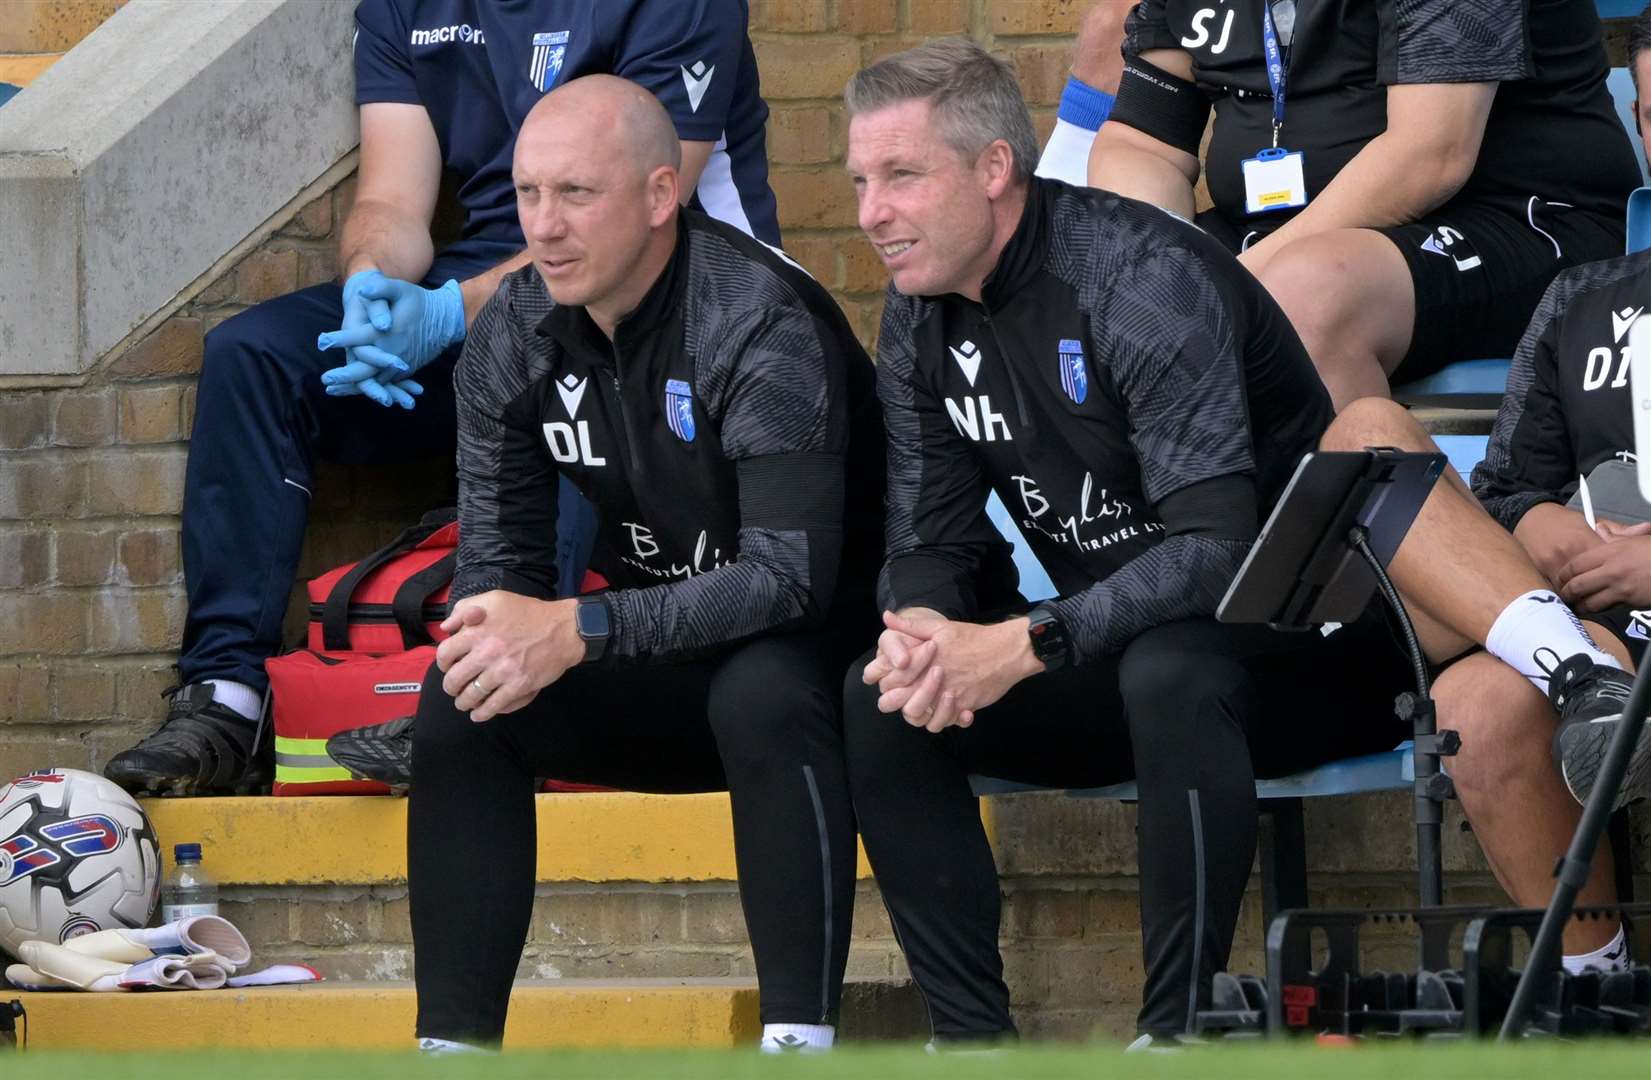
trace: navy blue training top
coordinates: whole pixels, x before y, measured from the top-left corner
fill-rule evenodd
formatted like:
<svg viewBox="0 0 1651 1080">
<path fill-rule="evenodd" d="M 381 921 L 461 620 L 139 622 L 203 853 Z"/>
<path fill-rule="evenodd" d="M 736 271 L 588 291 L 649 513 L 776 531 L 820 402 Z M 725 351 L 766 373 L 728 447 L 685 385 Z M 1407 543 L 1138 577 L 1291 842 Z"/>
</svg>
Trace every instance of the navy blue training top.
<svg viewBox="0 0 1651 1080">
<path fill-rule="evenodd" d="M 544 93 L 570 79 L 591 74 L 613 74 L 635 82 L 653 92 L 667 109 L 682 141 L 711 141 L 717 145 L 699 181 L 693 204 L 768 243 L 779 245 L 775 200 L 768 185 L 764 129 L 768 111 L 760 95 L 754 54 L 747 33 L 747 0 L 364 0 L 357 6 L 354 51 L 358 104 L 390 102 L 422 105 L 428 111 L 440 144 L 443 164 L 463 180 L 458 194 L 466 216 L 462 238 L 437 257 L 446 276 L 471 276 L 515 254 L 525 247 L 517 216 L 511 169 L 515 135 L 526 115 Z"/>
</svg>

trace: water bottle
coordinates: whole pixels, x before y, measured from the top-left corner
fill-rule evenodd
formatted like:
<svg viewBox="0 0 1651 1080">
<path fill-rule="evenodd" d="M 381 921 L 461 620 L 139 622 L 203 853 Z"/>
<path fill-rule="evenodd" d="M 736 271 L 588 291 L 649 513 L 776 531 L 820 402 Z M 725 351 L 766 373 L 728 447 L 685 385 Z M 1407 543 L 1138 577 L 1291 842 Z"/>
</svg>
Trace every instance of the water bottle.
<svg viewBox="0 0 1651 1080">
<path fill-rule="evenodd" d="M 201 867 L 201 847 L 199 843 L 183 843 L 174 845 L 173 854 L 174 865 L 164 881 L 161 892 L 161 919 L 163 924 L 169 924 L 182 919 L 204 915 L 218 915 L 218 884 Z"/>
</svg>

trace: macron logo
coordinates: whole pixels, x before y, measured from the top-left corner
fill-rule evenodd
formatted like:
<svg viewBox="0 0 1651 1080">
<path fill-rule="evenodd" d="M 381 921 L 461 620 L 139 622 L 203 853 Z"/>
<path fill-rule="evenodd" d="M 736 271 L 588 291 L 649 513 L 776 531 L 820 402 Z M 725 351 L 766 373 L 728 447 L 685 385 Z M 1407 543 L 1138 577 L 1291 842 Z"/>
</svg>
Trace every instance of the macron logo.
<svg viewBox="0 0 1651 1080">
<path fill-rule="evenodd" d="M 1643 313 L 1644 307 L 1632 308 L 1624 307 L 1620 313 L 1611 313 L 1614 342 L 1621 343 L 1625 334 L 1634 322 Z"/>
<path fill-rule="evenodd" d="M 578 379 L 570 373 L 563 378 L 557 385 L 558 392 L 563 402 L 570 419 L 575 419 L 587 386 L 587 380 Z"/>
<path fill-rule="evenodd" d="M 692 112 L 696 114 L 715 71 L 714 65 L 708 67 L 703 61 L 698 61 L 690 68 L 684 64 L 681 69 Z"/>
<path fill-rule="evenodd" d="M 960 347 L 953 348 L 949 347 L 950 352 L 971 387 L 975 385 L 981 360 L 981 355 L 973 341 L 964 341 Z"/>
<path fill-rule="evenodd" d="M 416 29 L 411 32 L 410 44 L 415 46 L 451 43 L 455 41 L 478 45 L 485 45 L 485 39 L 483 31 L 468 24 L 457 24 L 431 29 Z"/>
</svg>

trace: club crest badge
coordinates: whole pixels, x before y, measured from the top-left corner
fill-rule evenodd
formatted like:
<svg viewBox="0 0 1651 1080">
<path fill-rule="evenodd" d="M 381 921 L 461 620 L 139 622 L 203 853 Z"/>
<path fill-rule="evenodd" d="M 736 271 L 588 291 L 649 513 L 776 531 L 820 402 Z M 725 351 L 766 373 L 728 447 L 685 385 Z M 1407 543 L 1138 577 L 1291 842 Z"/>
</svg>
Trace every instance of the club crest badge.
<svg viewBox="0 0 1651 1080">
<path fill-rule="evenodd" d="M 667 422 L 673 433 L 686 443 L 692 443 L 696 434 L 691 387 L 686 381 L 671 379 L 666 381 L 665 394 L 665 411 Z"/>
<path fill-rule="evenodd" d="M 554 85 L 563 67 L 569 34 L 569 30 L 550 33 L 538 33 L 533 35 L 529 79 L 535 88 L 542 93 L 547 92 Z"/>
<path fill-rule="evenodd" d="M 1058 344 L 1060 381 L 1063 391 L 1075 404 L 1082 405 L 1087 397 L 1087 371 L 1081 342 L 1073 339 L 1061 339 Z"/>
</svg>

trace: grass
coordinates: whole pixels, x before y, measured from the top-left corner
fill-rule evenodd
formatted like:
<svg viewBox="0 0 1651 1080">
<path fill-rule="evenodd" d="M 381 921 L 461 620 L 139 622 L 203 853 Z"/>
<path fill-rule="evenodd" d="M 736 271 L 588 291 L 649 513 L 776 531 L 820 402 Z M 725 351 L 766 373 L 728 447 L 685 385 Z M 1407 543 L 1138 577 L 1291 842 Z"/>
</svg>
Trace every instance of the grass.
<svg viewBox="0 0 1651 1080">
<path fill-rule="evenodd" d="M 0 1053 L 0 1076 L 8 1080 L 63 1080 L 67 1077 L 112 1076 L 127 1080 L 198 1078 L 202 1080 L 484 1080 L 649 1080 L 656 1077 L 674 1080 L 824 1080 L 876 1078 L 895 1080 L 1050 1080 L 1071 1077 L 1129 1080 L 1378 1080 L 1543 1080 L 1576 1075 L 1590 1080 L 1643 1079 L 1651 1070 L 1651 1044 L 1614 1041 L 1582 1044 L 1528 1043 L 1506 1047 L 1483 1043 L 1377 1043 L 1344 1047 L 1317 1047 L 1310 1044 L 1226 1044 L 1170 1055 L 1122 1055 L 1116 1046 L 1029 1046 L 983 1053 L 934 1055 L 915 1046 L 850 1048 L 815 1057 L 764 1057 L 751 1050 L 733 1051 L 508 1053 L 496 1056 L 421 1058 L 412 1054 L 268 1052 L 258 1053 L 93 1054 L 60 1052 Z"/>
</svg>

